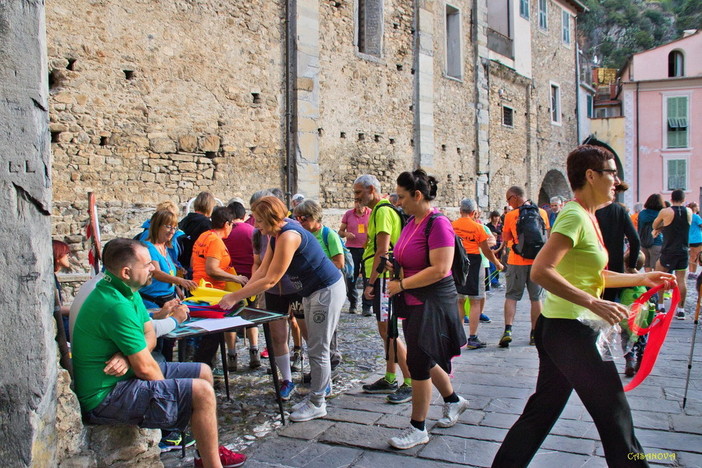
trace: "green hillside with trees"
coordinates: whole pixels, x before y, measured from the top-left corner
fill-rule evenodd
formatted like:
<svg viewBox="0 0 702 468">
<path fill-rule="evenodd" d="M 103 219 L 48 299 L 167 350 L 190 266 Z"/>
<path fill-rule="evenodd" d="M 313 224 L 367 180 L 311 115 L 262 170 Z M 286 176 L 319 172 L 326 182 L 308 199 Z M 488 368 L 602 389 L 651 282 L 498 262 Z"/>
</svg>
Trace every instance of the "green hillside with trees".
<svg viewBox="0 0 702 468">
<path fill-rule="evenodd" d="M 634 0 L 583 0 L 589 11 L 578 16 L 579 39 L 582 50 L 601 67 L 620 68 L 632 54 L 649 49 L 682 37 L 683 31 L 689 29 L 702 29 L 702 0 L 668 0 L 656 1 Z"/>
</svg>

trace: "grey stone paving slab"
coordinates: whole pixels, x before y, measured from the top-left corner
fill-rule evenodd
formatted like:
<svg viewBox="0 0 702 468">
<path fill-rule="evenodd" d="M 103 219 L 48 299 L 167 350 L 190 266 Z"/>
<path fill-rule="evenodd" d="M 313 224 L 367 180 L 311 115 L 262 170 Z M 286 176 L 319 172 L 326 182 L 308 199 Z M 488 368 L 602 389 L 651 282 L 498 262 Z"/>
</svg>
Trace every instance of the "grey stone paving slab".
<svg viewBox="0 0 702 468">
<path fill-rule="evenodd" d="M 649 398 L 639 397 L 632 397 L 628 396 L 627 399 L 632 410 L 653 410 L 659 413 L 664 413 L 679 414 L 681 411 L 681 402 L 664 399 L 659 399 L 653 400 Z"/>
<path fill-rule="evenodd" d="M 519 414 L 493 413 L 487 413 L 483 419 L 480 424 L 483 426 L 486 426 L 509 429 L 515 423 L 519 416 Z"/>
<path fill-rule="evenodd" d="M 643 447 L 650 451 L 655 448 L 667 451 L 687 451 L 695 453 L 702 454 L 702 435 L 697 434 L 679 433 L 675 433 L 663 431 L 656 431 L 643 429 L 636 431 L 637 437 Z"/>
<path fill-rule="evenodd" d="M 374 395 L 375 398 L 370 398 L 366 397 L 345 395 L 335 398 L 333 402 L 334 407 L 336 407 L 382 414 L 396 414 L 400 413 L 405 405 L 394 405 L 386 403 L 379 395 Z"/>
<path fill-rule="evenodd" d="M 333 444 L 337 444 L 375 450 L 391 451 L 395 450 L 388 445 L 387 440 L 391 437 L 398 435 L 402 430 L 378 426 L 372 426 L 349 423 L 338 422 L 325 431 L 319 438 L 319 442 Z M 411 456 L 415 455 L 422 447 L 414 447 L 401 453 Z"/>
<path fill-rule="evenodd" d="M 352 466 L 355 468 L 380 468 L 378 467 L 393 468 L 399 467 L 406 468 L 447 468 L 454 465 L 449 463 L 434 461 L 407 456 L 399 452 L 397 454 L 371 451 L 366 451 Z"/>
<path fill-rule="evenodd" d="M 542 445 L 542 449 L 553 450 L 577 454 L 588 455 L 594 454 L 596 449 L 596 444 L 594 440 L 573 438 L 555 435 L 552 434 L 547 437 Z"/>
<path fill-rule="evenodd" d="M 467 424 L 471 424 L 476 425 L 480 423 L 485 416 L 485 412 L 471 409 L 469 409 L 460 415 L 458 419 L 458 423 Z"/>
<path fill-rule="evenodd" d="M 533 393 L 533 389 L 527 388 L 505 387 L 498 385 L 481 385 L 465 384 L 461 386 L 461 393 L 470 395 L 474 395 L 495 398 L 526 398 Z"/>
<path fill-rule="evenodd" d="M 527 402 L 527 398 L 494 398 L 486 408 L 485 411 L 488 412 L 499 412 L 513 414 L 521 414 Z"/>
<path fill-rule="evenodd" d="M 485 467 L 489 467 L 499 447 L 497 443 L 479 440 L 461 438 L 449 436 L 443 436 L 441 437 L 433 437 L 427 445 L 420 451 L 419 456 L 433 460 L 440 460 L 457 464 Z"/>
<path fill-rule="evenodd" d="M 702 420 L 699 416 L 677 415 L 671 415 L 672 428 L 676 431 L 683 432 L 698 434 L 702 434 Z"/>
<path fill-rule="evenodd" d="M 676 454 L 678 466 L 692 468 L 702 468 L 702 455 L 697 454 L 688 452 L 677 452 Z"/>
<path fill-rule="evenodd" d="M 349 465 L 361 455 L 361 451 L 353 448 L 321 444 L 314 442 L 282 437 L 272 437 L 259 445 L 249 453 L 250 458 L 257 461 L 291 467 L 320 468 L 335 466 L 341 467 Z"/>
<path fill-rule="evenodd" d="M 332 421 L 318 420 L 314 420 L 305 422 L 295 423 L 290 422 L 285 427 L 277 433 L 282 436 L 300 439 L 309 440 L 315 439 L 317 437 L 323 432 L 334 424 Z"/>
<path fill-rule="evenodd" d="M 529 466 L 532 468 L 570 468 L 577 467 L 600 468 L 607 467 L 606 461 L 602 458 L 574 454 L 542 449 L 536 453 Z"/>
<path fill-rule="evenodd" d="M 380 417 L 376 423 L 377 425 L 386 427 L 403 429 L 408 427 L 409 422 L 409 418 L 403 415 L 385 414 Z"/>
<path fill-rule="evenodd" d="M 491 389 L 493 386 L 508 387 L 513 388 L 528 389 L 532 392 L 535 387 L 536 379 L 531 377 L 518 377 L 490 374 L 477 374 L 472 376 L 468 383 L 475 385 L 484 386 Z"/>
<path fill-rule="evenodd" d="M 450 428 L 443 428 L 435 427 L 432 431 L 433 434 L 442 435 L 447 435 L 457 437 L 481 440 L 490 441 L 501 443 L 504 439 L 507 433 L 507 429 L 485 426 L 462 424 L 457 424 Z"/>
<path fill-rule="evenodd" d="M 355 410 L 337 407 L 330 407 L 327 415 L 324 419 L 335 421 L 352 422 L 362 424 L 373 424 L 380 418 L 381 414 L 364 411 Z"/>
<path fill-rule="evenodd" d="M 582 421 L 565 419 L 559 419 L 554 426 L 551 431 L 552 434 L 570 437 L 581 438 L 586 439 L 599 440 L 599 435 L 595 426 L 594 423 Z"/>
<path fill-rule="evenodd" d="M 670 420 L 671 414 L 665 413 L 661 413 L 650 411 L 641 411 L 631 410 L 635 428 L 661 430 L 670 430 Z"/>
</svg>

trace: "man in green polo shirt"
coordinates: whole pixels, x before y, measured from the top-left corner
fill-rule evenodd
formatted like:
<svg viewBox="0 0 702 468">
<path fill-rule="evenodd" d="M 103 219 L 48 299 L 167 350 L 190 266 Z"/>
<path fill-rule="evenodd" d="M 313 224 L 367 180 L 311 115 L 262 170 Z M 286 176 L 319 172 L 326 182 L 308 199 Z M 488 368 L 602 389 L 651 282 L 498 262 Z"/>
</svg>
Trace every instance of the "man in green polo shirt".
<svg viewBox="0 0 702 468">
<path fill-rule="evenodd" d="M 387 341 L 388 325 L 388 318 L 383 315 L 382 298 L 383 283 L 387 277 L 387 273 L 378 274 L 377 269 L 382 257 L 386 257 L 399 237 L 402 229 L 401 219 L 388 200 L 382 198 L 381 185 L 374 175 L 365 174 L 356 179 L 353 186 L 354 201 L 372 209 L 368 221 L 367 240 L 363 255 L 364 297 L 371 300 L 381 338 L 388 347 L 386 366 L 386 375 L 373 383 L 364 385 L 363 390 L 367 393 L 389 393 L 387 400 L 392 403 L 404 403 L 411 400 L 411 380 L 406 361 L 406 347 L 400 339 Z M 399 385 L 396 377 L 395 348 L 397 352 L 397 362 L 403 374 L 403 384 Z"/>
<path fill-rule="evenodd" d="M 241 466 L 246 457 L 218 446 L 216 404 L 211 369 L 206 365 L 198 363 L 157 363 L 150 354 L 156 343 L 153 326 L 137 290 L 150 283 L 154 267 L 145 244 L 135 240 L 118 238 L 111 241 L 104 247 L 103 260 L 106 271 L 104 277 L 86 299 L 75 322 L 72 348 L 76 392 L 86 421 L 93 424 L 135 424 L 141 427 L 165 429 L 175 428 L 184 429 L 190 421 L 199 452 L 195 459 L 195 466 Z"/>
</svg>

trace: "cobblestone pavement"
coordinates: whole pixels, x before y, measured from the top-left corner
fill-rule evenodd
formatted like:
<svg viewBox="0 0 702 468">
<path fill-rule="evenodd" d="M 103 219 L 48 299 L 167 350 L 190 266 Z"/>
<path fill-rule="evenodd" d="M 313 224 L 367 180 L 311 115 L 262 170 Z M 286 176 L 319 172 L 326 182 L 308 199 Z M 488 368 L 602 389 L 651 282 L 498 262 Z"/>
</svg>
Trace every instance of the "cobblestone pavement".
<svg viewBox="0 0 702 468">
<path fill-rule="evenodd" d="M 408 425 L 411 405 L 392 405 L 385 403 L 383 395 L 365 395 L 360 390 L 361 380 L 370 381 L 376 378 L 382 363 L 382 350 L 373 319 L 344 313 L 340 325 L 340 346 L 344 354 L 344 368 L 328 406 L 328 416 L 320 420 L 280 425 L 269 377 L 262 371 L 240 372 L 232 386 L 234 393 L 231 402 L 226 402 L 219 391 L 221 440 L 223 444 L 244 451 L 249 457 L 246 467 L 327 467 L 331 466 L 392 467 L 489 466 L 508 429 L 518 417 L 535 386 L 538 364 L 536 349 L 529 345 L 529 302 L 525 299 L 519 303 L 512 344 L 507 350 L 496 346 L 503 329 L 502 308 L 505 290 L 499 289 L 489 294 L 486 312 L 494 322 L 480 325 L 479 336 L 489 344 L 486 349 L 467 351 L 454 360 L 453 384 L 457 392 L 470 400 L 470 407 L 453 428 L 443 429 L 433 426 L 441 413 L 441 398 L 435 390 L 427 422 L 431 437 L 429 444 L 404 451 L 391 450 L 386 441 Z M 698 332 L 686 408 L 682 406 L 694 322 L 689 318 L 684 321 L 674 320 L 656 366 L 648 380 L 627 394 L 632 409 L 637 435 L 652 465 L 702 467 L 702 332 Z M 595 427 L 579 399 L 574 394 L 532 463 L 531 467 L 604 467 L 603 450 Z M 173 452 L 162 457 L 166 467 L 192 466 L 193 449 L 184 460 Z M 696 294 L 692 292 L 686 308 L 690 316 L 694 311 Z M 616 365 L 623 371 L 623 361 L 619 360 Z M 689 280 L 688 287 L 694 292 L 694 284 Z"/>
</svg>

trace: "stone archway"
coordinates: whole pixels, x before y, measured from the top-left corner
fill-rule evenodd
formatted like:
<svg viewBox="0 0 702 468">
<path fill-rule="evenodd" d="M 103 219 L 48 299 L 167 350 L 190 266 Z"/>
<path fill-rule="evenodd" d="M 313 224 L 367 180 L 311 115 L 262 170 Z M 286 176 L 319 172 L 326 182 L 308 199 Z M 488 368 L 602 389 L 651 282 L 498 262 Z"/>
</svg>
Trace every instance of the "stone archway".
<svg viewBox="0 0 702 468">
<path fill-rule="evenodd" d="M 569 185 L 565 177 L 561 171 L 553 169 L 548 171 L 541 185 L 538 198 L 538 205 L 541 206 L 550 203 L 550 198 L 554 196 L 559 196 L 566 200 L 570 199 L 572 196 Z"/>
</svg>

